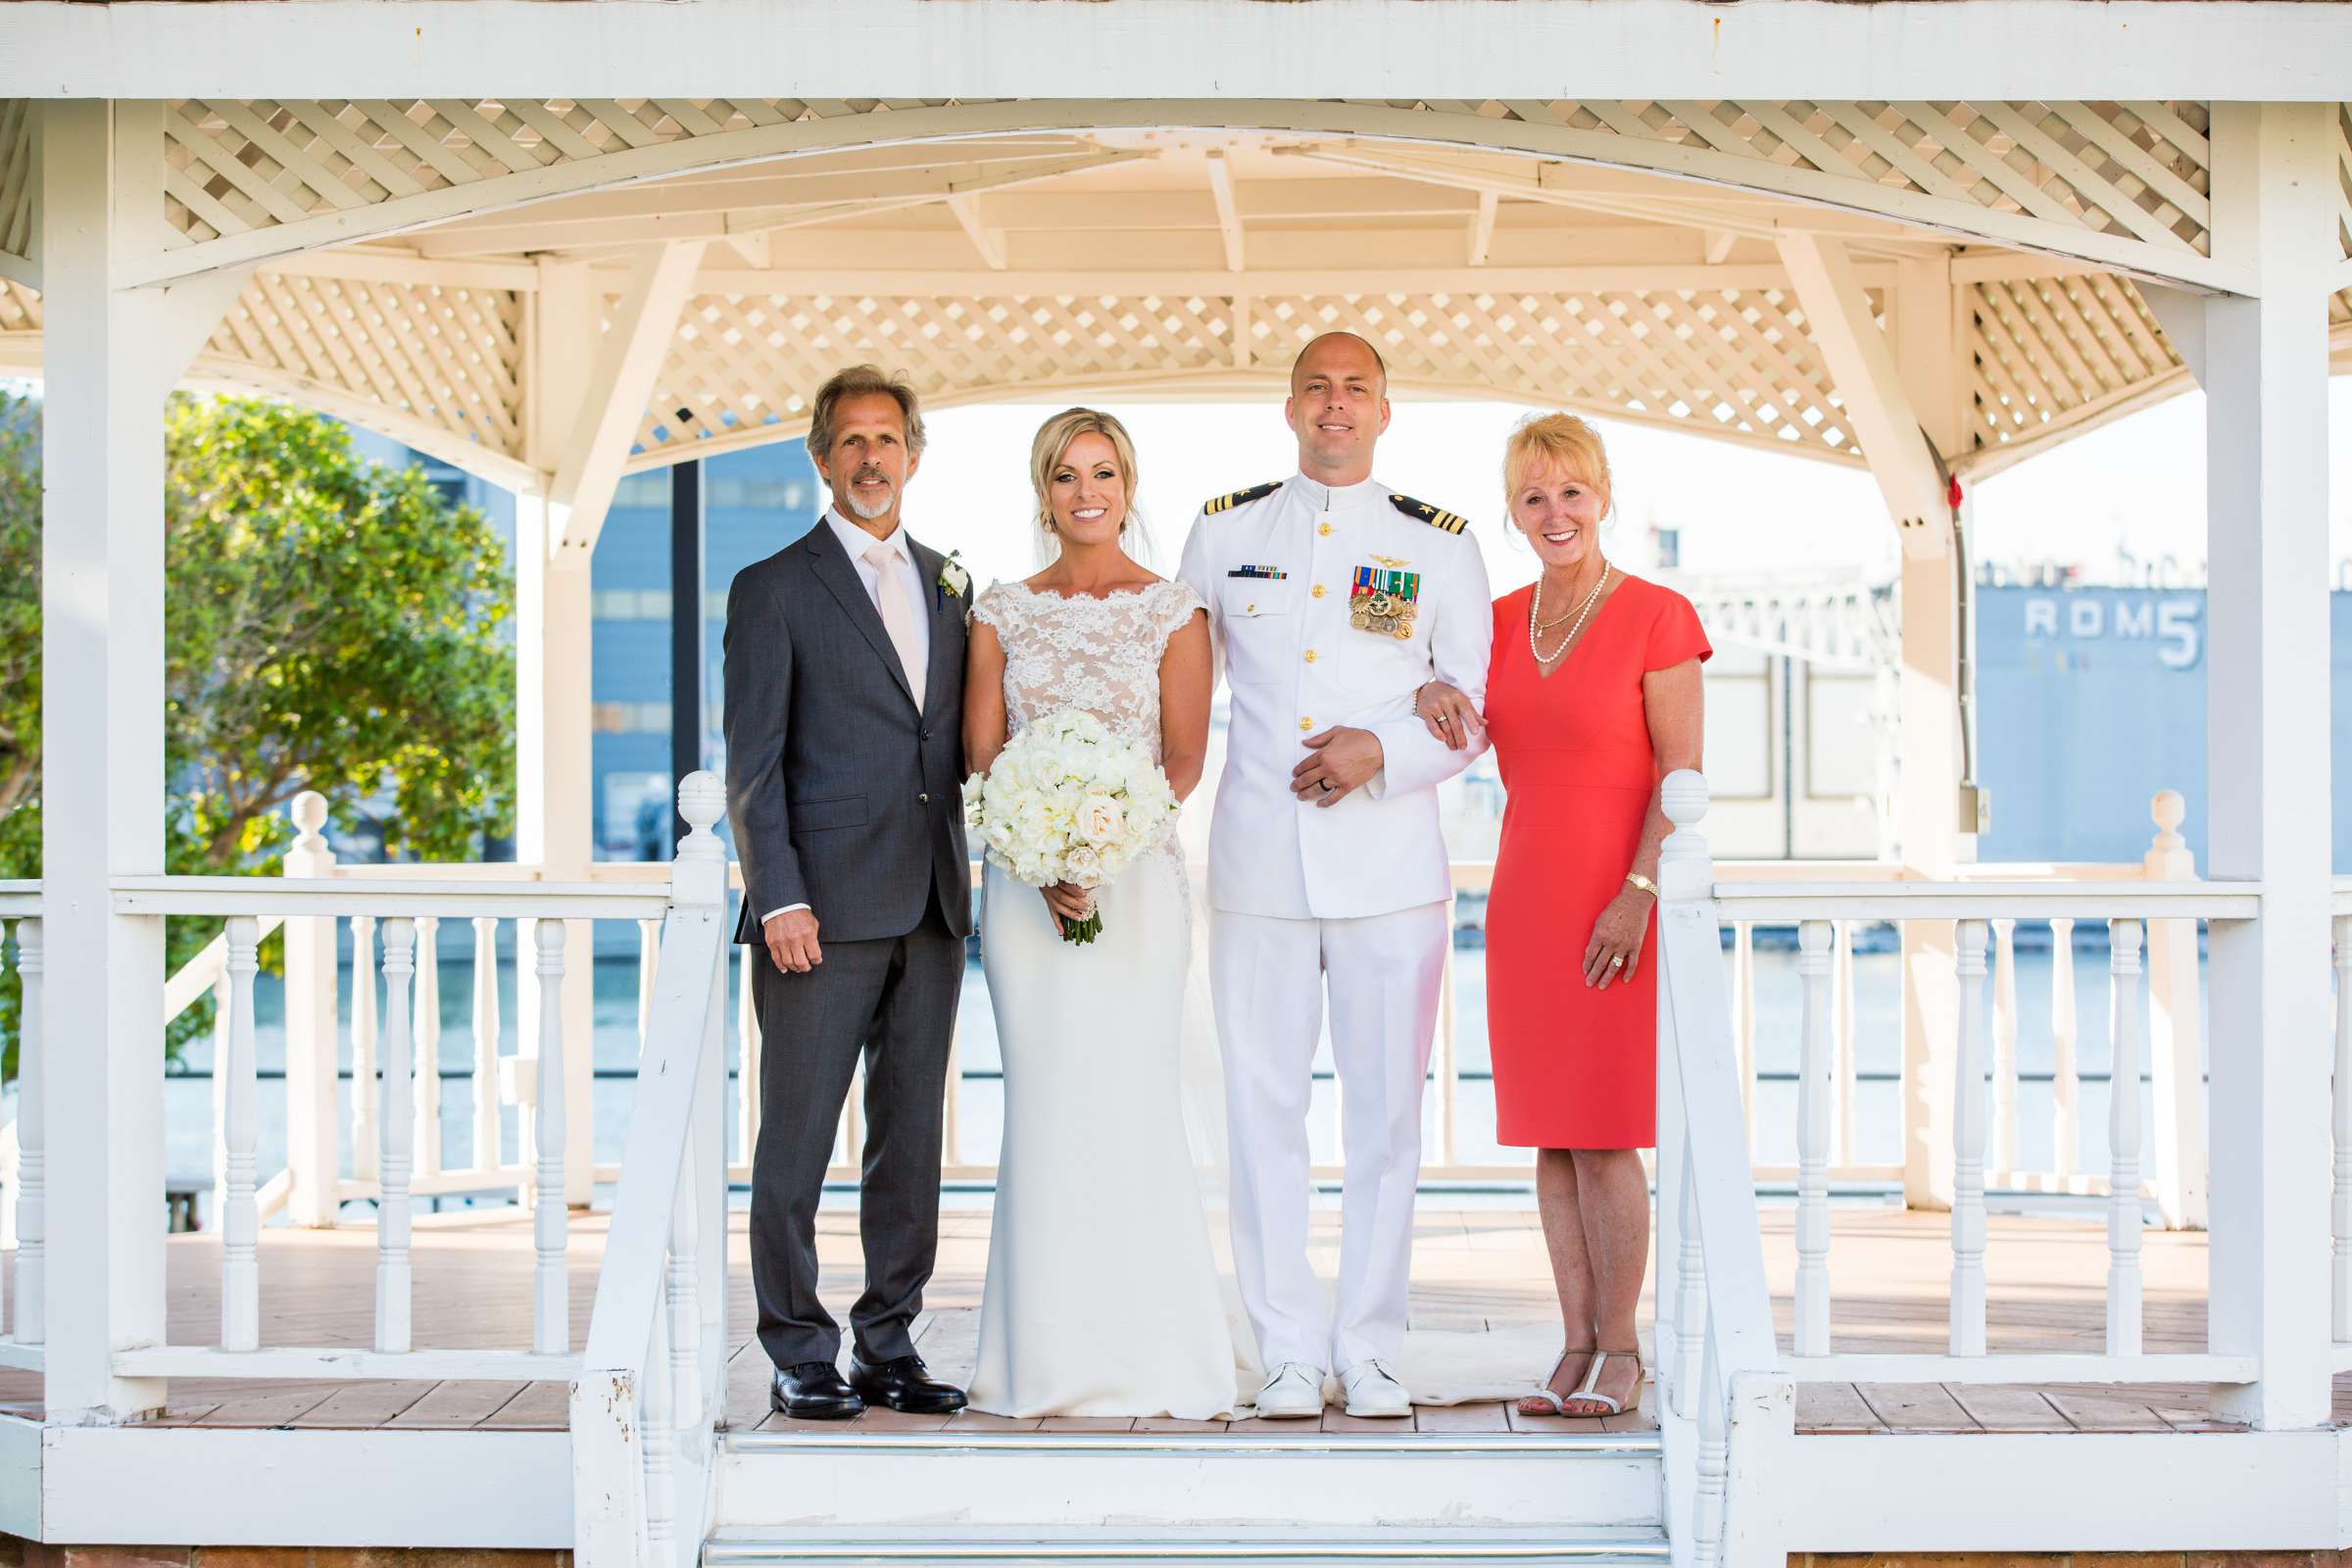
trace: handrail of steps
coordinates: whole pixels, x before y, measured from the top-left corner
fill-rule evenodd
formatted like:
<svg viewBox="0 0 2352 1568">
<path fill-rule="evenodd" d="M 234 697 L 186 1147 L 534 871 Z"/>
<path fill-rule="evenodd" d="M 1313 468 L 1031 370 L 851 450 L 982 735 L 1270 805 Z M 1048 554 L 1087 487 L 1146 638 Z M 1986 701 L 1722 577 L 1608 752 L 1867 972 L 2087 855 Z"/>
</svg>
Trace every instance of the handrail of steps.
<svg viewBox="0 0 2352 1568">
<path fill-rule="evenodd" d="M 692 1568 L 709 1530 L 715 1431 L 724 1399 L 727 1281 L 724 1058 L 727 861 L 723 845 L 711 830 L 724 808 L 723 785 L 699 771 L 681 782 L 677 804 L 692 830 L 679 847 L 648 1006 L 644 1055 L 582 1362 L 569 1398 L 575 1561 L 585 1568 Z"/>
</svg>

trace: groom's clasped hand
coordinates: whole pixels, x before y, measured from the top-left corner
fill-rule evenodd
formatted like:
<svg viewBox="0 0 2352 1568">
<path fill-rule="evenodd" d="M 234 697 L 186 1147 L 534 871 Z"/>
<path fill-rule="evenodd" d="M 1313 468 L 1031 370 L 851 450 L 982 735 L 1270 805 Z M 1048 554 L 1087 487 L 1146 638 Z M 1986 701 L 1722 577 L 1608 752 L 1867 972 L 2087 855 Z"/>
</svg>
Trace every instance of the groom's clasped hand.
<svg viewBox="0 0 2352 1568">
<path fill-rule="evenodd" d="M 1297 471 L 1207 502 L 1169 579 L 1143 565 L 1133 439 L 1111 415 L 1073 408 L 1040 427 L 1029 461 L 1042 570 L 976 595 L 931 592 L 947 563 L 906 533 L 900 508 L 925 447 L 916 394 L 871 366 L 837 373 L 814 398 L 808 446 L 832 503 L 808 535 L 739 574 L 729 595 L 724 670 L 729 807 L 747 893 L 737 940 L 766 949 L 754 989 L 764 1041 L 751 1219 L 760 1340 L 776 1368 L 772 1403 L 794 1418 L 852 1418 L 871 1402 L 940 1414 L 966 1396 L 929 1374 L 911 1338 L 937 1250 L 942 1107 L 972 914 L 966 831 L 988 860 L 980 900 L 983 961 L 1004 1067 L 1004 1121 L 971 1404 L 1008 1416 L 1313 1417 L 1333 1392 L 1353 1416 L 1408 1417 L 1412 1398 L 1400 1374 L 1423 1090 L 1449 925 L 1451 884 L 1435 790 L 1475 756 L 1491 641 L 1486 570 L 1461 517 L 1378 483 L 1372 457 L 1392 416 L 1381 356 L 1364 338 L 1332 332 L 1304 346 L 1283 411 L 1297 442 Z M 815 1217 L 853 1072 L 863 1062 L 865 1124 L 858 1210 L 865 1286 L 849 1310 L 853 1354 L 841 1375 L 841 1330 L 819 1298 Z M 1327 1010 L 1342 1091 L 1346 1163 L 1337 1293 L 1309 1265 L 1307 1106 Z M 1185 1005 L 1195 919 L 1175 813 L 1202 779 L 1218 674 L 1230 707 L 1206 856 L 1207 955 L 1216 1050 L 1187 1053 L 1210 1023 Z M 1201 1201 L 1197 1148 L 1226 1151 L 1238 1313 L 1228 1311 Z M 1048 810 L 1047 771 L 1082 808 Z M 1122 1049 L 1101 1050 L 1111 1017 Z"/>
</svg>

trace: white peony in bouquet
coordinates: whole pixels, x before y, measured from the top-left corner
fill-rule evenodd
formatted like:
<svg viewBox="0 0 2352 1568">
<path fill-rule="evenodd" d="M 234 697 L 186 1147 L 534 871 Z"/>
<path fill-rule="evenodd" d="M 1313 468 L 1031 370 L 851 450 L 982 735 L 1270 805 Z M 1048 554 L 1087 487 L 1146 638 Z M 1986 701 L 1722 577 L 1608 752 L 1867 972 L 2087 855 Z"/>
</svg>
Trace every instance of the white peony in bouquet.
<svg viewBox="0 0 2352 1568">
<path fill-rule="evenodd" d="M 1092 890 L 1109 881 L 1166 837 L 1180 808 L 1174 792 L 1143 744 L 1114 735 L 1101 719 L 1082 710 L 1062 710 L 1031 723 L 1009 739 L 986 775 L 974 774 L 964 785 L 965 820 L 984 842 L 987 858 L 1020 882 L 1040 887 L 1065 882 Z M 1102 930 L 1100 907 L 1062 930 L 1066 942 L 1091 943 Z"/>
</svg>

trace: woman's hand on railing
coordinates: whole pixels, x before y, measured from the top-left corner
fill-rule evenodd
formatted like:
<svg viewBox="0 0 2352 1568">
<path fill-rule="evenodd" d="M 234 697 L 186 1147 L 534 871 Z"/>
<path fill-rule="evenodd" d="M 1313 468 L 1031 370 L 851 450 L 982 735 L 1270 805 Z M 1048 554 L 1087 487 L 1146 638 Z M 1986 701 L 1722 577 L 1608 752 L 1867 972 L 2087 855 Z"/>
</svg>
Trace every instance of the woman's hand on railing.
<svg viewBox="0 0 2352 1568">
<path fill-rule="evenodd" d="M 1415 694 L 1414 710 L 1433 736 L 1451 749 L 1461 750 L 1467 747 L 1473 734 L 1484 732 L 1485 720 L 1465 695 L 1445 681 L 1433 680 L 1420 687 Z"/>
</svg>

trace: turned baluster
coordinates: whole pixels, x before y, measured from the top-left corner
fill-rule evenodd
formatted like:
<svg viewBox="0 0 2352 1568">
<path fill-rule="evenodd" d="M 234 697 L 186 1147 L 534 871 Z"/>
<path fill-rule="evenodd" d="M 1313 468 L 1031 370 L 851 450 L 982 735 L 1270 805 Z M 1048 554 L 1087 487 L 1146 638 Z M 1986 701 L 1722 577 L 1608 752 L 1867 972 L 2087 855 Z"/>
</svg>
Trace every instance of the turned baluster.
<svg viewBox="0 0 2352 1568">
<path fill-rule="evenodd" d="M 748 1166 L 754 1160 L 760 1119 L 760 1059 L 761 1040 L 755 986 L 755 961 L 765 957 L 764 951 L 756 945 L 744 945 L 739 951 L 737 1009 L 737 1027 L 740 1046 L 738 1092 L 738 1141 L 740 1161 Z"/>
<path fill-rule="evenodd" d="M 1703 1369 L 1697 1392 L 1696 1490 L 1693 1501 L 1694 1562 L 1700 1568 L 1715 1568 L 1722 1560 L 1727 1509 L 1728 1472 L 1728 1422 L 1727 1394 L 1720 1368 L 1714 1326 L 1710 1320 L 1705 1336 Z"/>
<path fill-rule="evenodd" d="M 227 1198 L 227 1129 L 230 1044 L 229 1034 L 234 1022 L 233 986 L 224 960 L 211 987 L 214 1005 L 211 1139 L 213 1214 L 217 1223 L 225 1212 Z"/>
<path fill-rule="evenodd" d="M 1832 1070 L 1831 929 L 1828 920 L 1800 921 L 1798 967 L 1802 993 L 1798 1108 L 1798 1186 L 1795 1236 L 1798 1261 L 1795 1282 L 1794 1352 L 1800 1355 L 1828 1354 L 1830 1317 L 1828 1260 L 1830 1234 L 1827 1176 L 1831 1101 L 1835 1091 Z"/>
<path fill-rule="evenodd" d="M 1707 1307 L 1703 1250 L 1697 1207 L 1695 1164 L 1689 1136 L 1683 1139 L 1683 1163 L 1679 1186 L 1677 1295 L 1675 1320 L 1677 1327 L 1676 1348 L 1680 1363 L 1674 1374 L 1675 1410 L 1686 1418 L 1693 1414 L 1690 1401 L 1701 1394 L 1698 1386 L 1703 1343 L 1706 1339 Z"/>
<path fill-rule="evenodd" d="M 414 1029 L 416 1041 L 414 1085 L 416 1139 L 415 1170 L 424 1174 L 437 1174 L 442 1168 L 440 1037 L 441 1029 L 438 982 L 437 916 L 416 917 L 417 950 Z"/>
<path fill-rule="evenodd" d="M 641 1061 L 649 1044 L 655 986 L 658 969 L 662 921 L 657 918 L 641 918 L 636 922 L 639 935 L 639 958 L 637 1025 Z"/>
<path fill-rule="evenodd" d="M 534 1348 L 541 1353 L 563 1353 L 569 1349 L 567 1282 L 564 1257 L 567 1235 L 567 1214 L 564 1197 L 565 1125 L 562 985 L 564 968 L 565 921 L 551 918 L 535 921 L 536 970 L 539 987 L 539 1053 L 536 1068 L 534 1235 L 537 1256 L 534 1279 Z"/>
<path fill-rule="evenodd" d="M 38 918 L 24 918 L 17 923 L 18 968 L 21 986 L 18 1091 L 19 1166 L 17 1200 L 18 1250 L 15 1276 L 16 1341 L 28 1346 L 45 1342 L 45 1148 L 43 978 L 44 974 L 43 925 Z"/>
<path fill-rule="evenodd" d="M 2014 936 L 2015 918 L 1995 918 L 1990 923 L 1994 939 L 1992 1069 L 1991 1170 L 2011 1174 L 2018 1166 L 2018 1022 Z"/>
<path fill-rule="evenodd" d="M 657 1309 L 651 1329 L 642 1389 L 639 1431 L 644 1445 L 646 1530 L 650 1563 L 665 1568 L 675 1560 L 674 1543 L 678 1496 L 675 1476 L 676 1428 L 674 1420 L 666 1314 Z"/>
<path fill-rule="evenodd" d="M 362 914 L 351 916 L 354 985 L 352 1006 L 352 1156 L 354 1177 L 364 1181 L 376 1177 L 378 1166 L 378 1130 L 377 1051 L 378 1020 L 374 917 Z"/>
<path fill-rule="evenodd" d="M 2052 936 L 2051 1024 L 2053 1039 L 2053 1098 L 2054 1172 L 2062 1178 L 2074 1175 L 2080 1167 L 2080 1083 L 2077 1048 L 2079 1029 L 2075 982 L 2072 917 L 2053 917 L 2050 921 Z"/>
<path fill-rule="evenodd" d="M 1743 921 L 1735 923 L 1733 993 L 1734 1021 L 1739 1080 L 1749 1148 L 1755 1146 L 1755 1036 L 1756 1009 L 1752 924 Z"/>
<path fill-rule="evenodd" d="M 376 1349 L 398 1353 L 411 1349 L 412 1270 L 411 1253 L 412 1206 L 409 1189 L 412 1165 L 414 1105 L 410 1079 L 413 1042 L 410 1014 L 414 974 L 415 921 L 406 917 L 387 918 L 382 925 L 382 974 L 385 987 L 385 1017 L 382 1046 L 378 1176 L 378 1256 L 376 1274 Z"/>
<path fill-rule="evenodd" d="M 1835 1154 L 1836 1160 L 1852 1165 L 1860 1162 L 1857 1140 L 1856 988 L 1853 921 L 1837 921 L 1833 964 L 1834 986 L 1837 1002 L 1836 1124 Z"/>
<path fill-rule="evenodd" d="M 2141 1136 L 2140 1069 L 2146 1021 L 2140 996 L 2142 926 L 2137 919 L 2111 919 L 2111 1035 L 2113 1054 L 2109 1125 L 2111 1163 L 2108 1226 L 2107 1351 L 2112 1355 L 2137 1354 L 2141 1348 L 2142 1306 L 2140 1163 Z"/>
<path fill-rule="evenodd" d="M 497 918 L 489 916 L 473 917 L 474 945 L 472 1012 L 473 1044 L 472 1122 L 473 1132 L 472 1167 L 477 1170 L 495 1169 L 503 1163 L 498 1093 L 499 1046 L 501 1019 L 498 984 Z"/>
<path fill-rule="evenodd" d="M 1953 1120 L 1955 1144 L 1953 1203 L 1950 1222 L 1953 1262 L 1950 1279 L 1949 1348 L 1954 1355 L 1983 1355 L 1985 1350 L 1985 1215 L 1984 1195 L 1985 1137 L 1984 1035 L 1987 1022 L 1983 999 L 1988 927 L 1983 919 L 1957 920 L 1955 938 L 1958 990 L 1955 1095 Z"/>
<path fill-rule="evenodd" d="M 259 1344 L 258 1274 L 258 1211 L 254 1190 L 257 1129 L 254 993 L 258 962 L 258 921 L 252 916 L 232 916 L 226 922 L 227 1029 L 225 1057 L 216 1059 L 216 1069 L 225 1081 L 222 1122 L 223 1179 L 220 1212 L 222 1240 L 221 1348 L 230 1350 L 253 1350 Z"/>
</svg>

